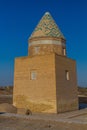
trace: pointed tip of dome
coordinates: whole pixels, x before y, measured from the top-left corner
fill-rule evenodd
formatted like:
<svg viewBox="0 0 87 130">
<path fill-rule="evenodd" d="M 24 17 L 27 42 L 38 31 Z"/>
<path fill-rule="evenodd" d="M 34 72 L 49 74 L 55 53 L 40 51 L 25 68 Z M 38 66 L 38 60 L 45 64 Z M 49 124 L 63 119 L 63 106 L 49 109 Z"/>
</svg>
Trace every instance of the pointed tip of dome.
<svg viewBox="0 0 87 130">
<path fill-rule="evenodd" d="M 45 15 L 49 15 L 51 13 L 47 12 L 46 11 Z"/>
</svg>

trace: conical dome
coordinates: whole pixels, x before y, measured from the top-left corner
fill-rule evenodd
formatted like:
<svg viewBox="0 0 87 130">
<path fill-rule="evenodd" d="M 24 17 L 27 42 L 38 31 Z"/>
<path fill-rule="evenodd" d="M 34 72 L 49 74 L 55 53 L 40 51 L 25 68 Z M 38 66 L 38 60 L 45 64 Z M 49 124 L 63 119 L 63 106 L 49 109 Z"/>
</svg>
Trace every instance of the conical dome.
<svg viewBox="0 0 87 130">
<path fill-rule="evenodd" d="M 29 39 L 43 37 L 52 37 L 65 39 L 65 38 L 61 32 L 59 28 L 53 19 L 49 12 L 46 12 L 40 21 L 31 35 Z"/>
<path fill-rule="evenodd" d="M 50 14 L 51 13 L 46 12 L 45 14 L 40 21 L 31 35 L 28 42 L 29 46 L 28 47 L 28 54 L 32 56 L 37 55 L 41 55 L 53 53 L 57 53 L 56 54 L 65 56 L 66 54 L 66 46 L 65 42 L 66 42 L 65 38 L 57 25 Z"/>
</svg>

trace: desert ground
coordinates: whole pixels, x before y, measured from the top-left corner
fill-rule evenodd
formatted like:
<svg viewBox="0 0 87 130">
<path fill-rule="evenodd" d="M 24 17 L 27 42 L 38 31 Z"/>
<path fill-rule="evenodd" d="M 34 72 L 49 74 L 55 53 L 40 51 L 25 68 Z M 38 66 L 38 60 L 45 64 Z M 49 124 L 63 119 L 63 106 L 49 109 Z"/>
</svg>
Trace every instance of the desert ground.
<svg viewBox="0 0 87 130">
<path fill-rule="evenodd" d="M 0 116 L 0 130 L 87 130 L 87 109 L 84 110 L 86 111 L 82 111 L 82 109 L 78 114 L 78 111 L 68 113 L 64 114 L 54 115 L 56 114 L 51 115 L 53 114 L 33 114 L 28 116 L 24 115 L 12 114 L 8 113 L 2 114 Z"/>
<path fill-rule="evenodd" d="M 32 115 L 24 115 L 8 113 L 0 113 L 0 130 L 87 130 L 87 108 L 77 111 L 70 112 L 66 113 L 58 114 L 59 115 L 53 114 L 44 114 L 36 113 L 38 114 L 33 113 Z M 11 88 L 7 88 L 3 89 L 4 88 L 0 89 L 0 106 L 3 103 L 7 103 L 12 104 L 12 99 L 13 89 Z M 79 97 L 79 102 L 82 103 L 87 103 L 87 92 L 85 90 L 79 89 L 78 93 Z"/>
</svg>

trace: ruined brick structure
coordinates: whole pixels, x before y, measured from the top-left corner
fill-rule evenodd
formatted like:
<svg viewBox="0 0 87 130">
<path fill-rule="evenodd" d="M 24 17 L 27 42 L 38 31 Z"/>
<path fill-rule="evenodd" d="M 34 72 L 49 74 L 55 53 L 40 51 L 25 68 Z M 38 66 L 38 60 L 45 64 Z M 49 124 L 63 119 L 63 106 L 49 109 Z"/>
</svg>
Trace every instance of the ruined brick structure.
<svg viewBox="0 0 87 130">
<path fill-rule="evenodd" d="M 29 42 L 28 51 L 28 56 L 24 57 L 16 58 L 15 60 L 14 81 L 13 101 L 13 105 L 17 107 L 18 108 L 23 108 L 28 109 L 33 112 L 54 113 L 59 113 L 68 111 L 77 110 L 78 108 L 77 86 L 76 71 L 76 62 L 66 56 L 66 42 L 65 38 L 59 29 L 59 28 L 51 16 L 50 13 L 45 13 L 45 14 L 42 18 L 32 34 L 29 39 L 28 44 Z"/>
</svg>

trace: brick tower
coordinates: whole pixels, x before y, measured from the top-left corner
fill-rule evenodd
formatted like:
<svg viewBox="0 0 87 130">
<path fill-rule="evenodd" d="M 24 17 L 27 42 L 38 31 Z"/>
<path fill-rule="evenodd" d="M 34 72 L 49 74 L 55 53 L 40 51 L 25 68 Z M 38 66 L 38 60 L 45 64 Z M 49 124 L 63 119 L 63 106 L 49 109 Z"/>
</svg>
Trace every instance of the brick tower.
<svg viewBox="0 0 87 130">
<path fill-rule="evenodd" d="M 59 29 L 59 28 L 53 19 L 51 15 L 47 12 L 42 18 L 39 23 L 30 37 L 28 41 L 28 56 L 24 57 L 16 58 L 15 61 L 14 81 L 13 102 L 14 106 L 18 107 L 16 108 L 20 108 L 31 109 L 29 110 L 33 112 L 54 113 L 59 113 L 69 111 L 77 110 L 78 108 L 77 86 L 76 71 L 76 63 L 74 60 L 70 59 L 66 56 L 66 42 L 65 38 Z"/>
</svg>

